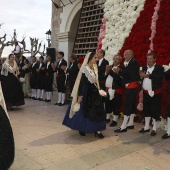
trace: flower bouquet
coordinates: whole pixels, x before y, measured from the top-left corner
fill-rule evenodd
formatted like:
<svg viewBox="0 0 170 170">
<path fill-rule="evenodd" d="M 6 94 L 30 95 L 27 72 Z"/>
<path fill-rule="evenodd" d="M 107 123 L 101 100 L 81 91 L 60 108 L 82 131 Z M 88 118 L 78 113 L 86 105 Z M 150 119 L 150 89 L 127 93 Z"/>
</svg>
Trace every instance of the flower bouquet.
<svg viewBox="0 0 170 170">
<path fill-rule="evenodd" d="M 107 93 L 103 90 L 99 90 L 99 94 L 103 97 L 107 97 Z"/>
<path fill-rule="evenodd" d="M 22 77 L 20 78 L 19 79 L 19 80 L 22 84 L 25 83 L 25 79 Z"/>
</svg>

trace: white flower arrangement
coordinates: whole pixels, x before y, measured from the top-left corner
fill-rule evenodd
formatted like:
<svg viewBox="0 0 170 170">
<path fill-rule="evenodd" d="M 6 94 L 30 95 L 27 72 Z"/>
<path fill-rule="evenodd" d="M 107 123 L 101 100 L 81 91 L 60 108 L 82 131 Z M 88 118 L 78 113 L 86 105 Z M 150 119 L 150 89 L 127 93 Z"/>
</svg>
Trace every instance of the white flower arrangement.
<svg viewBox="0 0 170 170">
<path fill-rule="evenodd" d="M 118 53 L 123 46 L 125 40 L 129 35 L 131 31 L 132 28 L 144 7 L 145 2 L 146 0 L 135 1 L 133 0 L 126 1 L 122 0 L 107 0 L 105 3 L 104 13 L 105 11 L 104 17 L 108 19 L 106 23 L 106 30 L 105 37 L 102 41 L 102 49 L 106 51 L 106 58 L 108 61 L 113 60 L 113 56 Z"/>
</svg>

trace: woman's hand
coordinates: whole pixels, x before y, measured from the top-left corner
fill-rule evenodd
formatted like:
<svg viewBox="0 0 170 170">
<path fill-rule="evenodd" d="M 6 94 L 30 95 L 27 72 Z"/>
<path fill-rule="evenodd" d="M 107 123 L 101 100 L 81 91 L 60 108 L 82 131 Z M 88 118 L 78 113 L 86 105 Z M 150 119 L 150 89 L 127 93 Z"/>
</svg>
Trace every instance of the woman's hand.
<svg viewBox="0 0 170 170">
<path fill-rule="evenodd" d="M 76 102 L 81 103 L 83 96 L 78 96 L 78 101 Z"/>
</svg>

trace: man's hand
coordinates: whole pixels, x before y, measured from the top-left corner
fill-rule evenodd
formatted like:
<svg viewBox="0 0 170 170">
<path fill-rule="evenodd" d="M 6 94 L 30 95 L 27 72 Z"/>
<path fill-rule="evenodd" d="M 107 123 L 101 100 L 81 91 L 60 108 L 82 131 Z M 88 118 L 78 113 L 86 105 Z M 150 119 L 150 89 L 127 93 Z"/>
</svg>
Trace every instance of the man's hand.
<svg viewBox="0 0 170 170">
<path fill-rule="evenodd" d="M 119 67 L 111 69 L 116 73 L 118 74 L 120 70 L 120 68 Z"/>
<path fill-rule="evenodd" d="M 112 67 L 108 65 L 106 65 L 106 74 L 110 73 L 108 72 L 111 71 Z"/>
<path fill-rule="evenodd" d="M 148 78 L 150 75 L 149 71 L 146 75 L 145 72 L 142 71 L 142 69 L 140 72 L 139 70 L 139 74 L 141 78 Z"/>
</svg>

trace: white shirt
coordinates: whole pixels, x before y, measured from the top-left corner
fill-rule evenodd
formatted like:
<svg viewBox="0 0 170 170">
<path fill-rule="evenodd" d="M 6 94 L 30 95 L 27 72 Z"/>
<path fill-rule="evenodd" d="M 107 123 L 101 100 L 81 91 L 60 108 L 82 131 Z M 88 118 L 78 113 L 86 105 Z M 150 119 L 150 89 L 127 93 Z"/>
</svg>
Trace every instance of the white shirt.
<svg viewBox="0 0 170 170">
<path fill-rule="evenodd" d="M 103 58 L 99 60 L 98 66 L 100 66 L 103 60 Z"/>
<path fill-rule="evenodd" d="M 111 88 L 112 90 L 113 77 L 109 75 L 108 76 L 106 79 L 106 81 L 105 86 Z M 112 72 L 114 68 L 118 68 L 119 64 L 118 66 L 113 66 L 112 68 Z"/>
<path fill-rule="evenodd" d="M 50 61 L 48 61 L 47 64 L 47 70 L 49 65 L 50 65 Z"/>
<path fill-rule="evenodd" d="M 40 69 L 42 65 L 42 63 L 40 63 L 39 68 Z"/>
<path fill-rule="evenodd" d="M 144 78 L 143 82 L 143 86 L 142 86 L 144 90 L 152 90 L 152 84 L 151 79 L 147 78 Z M 153 70 L 154 70 L 155 66 L 150 67 L 152 68 L 148 67 L 146 75 L 147 74 L 149 74 L 147 73 L 152 74 Z"/>
<path fill-rule="evenodd" d="M 36 63 L 35 61 L 32 65 L 32 69 Z"/>
<path fill-rule="evenodd" d="M 71 63 L 70 68 L 73 66 L 73 63 Z"/>
<path fill-rule="evenodd" d="M 128 61 L 124 61 L 124 66 L 127 67 L 132 58 Z"/>
</svg>

